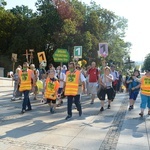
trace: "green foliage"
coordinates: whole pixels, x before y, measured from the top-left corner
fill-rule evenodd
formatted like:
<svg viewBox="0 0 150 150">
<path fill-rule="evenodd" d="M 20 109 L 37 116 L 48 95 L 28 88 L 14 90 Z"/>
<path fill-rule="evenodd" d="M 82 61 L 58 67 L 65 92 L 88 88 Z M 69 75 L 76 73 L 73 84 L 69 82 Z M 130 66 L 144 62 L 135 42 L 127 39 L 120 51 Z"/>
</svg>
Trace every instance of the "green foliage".
<svg viewBox="0 0 150 150">
<path fill-rule="evenodd" d="M 150 53 L 145 57 L 144 64 L 144 70 L 146 70 L 150 69 Z"/>
<path fill-rule="evenodd" d="M 45 51 L 48 62 L 53 62 L 52 56 L 57 48 L 61 48 L 68 49 L 70 56 L 73 56 L 73 50 L 74 46 L 83 46 L 83 59 L 87 60 L 88 64 L 92 61 L 96 61 L 100 66 L 102 58 L 98 58 L 97 54 L 98 48 L 98 44 L 103 42 L 107 42 L 109 46 L 109 54 L 106 60 L 109 64 L 113 63 L 117 65 L 121 70 L 124 66 L 124 61 L 128 59 L 131 43 L 124 41 L 125 34 L 125 30 L 127 27 L 127 19 L 116 15 L 112 12 L 106 9 L 102 8 L 93 1 L 88 5 L 77 0 L 67 0 L 63 1 L 57 0 L 37 0 L 36 5 L 37 10 L 33 14 L 33 11 L 26 6 L 17 6 L 9 11 L 4 8 L 0 8 L 0 54 L 11 56 L 12 52 L 18 54 L 20 63 L 26 59 L 22 54 L 24 54 L 26 49 L 35 49 L 34 58 L 35 63 L 38 63 L 37 57 L 36 53 L 40 51 Z"/>
</svg>

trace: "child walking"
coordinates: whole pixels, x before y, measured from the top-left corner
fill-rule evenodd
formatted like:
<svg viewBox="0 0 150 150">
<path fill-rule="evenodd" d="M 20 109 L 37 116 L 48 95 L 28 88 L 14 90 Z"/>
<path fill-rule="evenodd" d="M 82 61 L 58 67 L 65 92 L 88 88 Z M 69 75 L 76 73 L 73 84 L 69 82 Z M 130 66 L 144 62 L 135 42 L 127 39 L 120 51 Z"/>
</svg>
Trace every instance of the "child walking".
<svg viewBox="0 0 150 150">
<path fill-rule="evenodd" d="M 45 83 L 45 95 L 44 93 L 46 100 L 47 98 L 47 102 L 50 107 L 50 111 L 52 114 L 55 113 L 56 107 L 56 99 L 58 94 L 59 84 L 58 80 L 55 78 L 55 70 L 51 69 L 49 73 Z"/>
</svg>

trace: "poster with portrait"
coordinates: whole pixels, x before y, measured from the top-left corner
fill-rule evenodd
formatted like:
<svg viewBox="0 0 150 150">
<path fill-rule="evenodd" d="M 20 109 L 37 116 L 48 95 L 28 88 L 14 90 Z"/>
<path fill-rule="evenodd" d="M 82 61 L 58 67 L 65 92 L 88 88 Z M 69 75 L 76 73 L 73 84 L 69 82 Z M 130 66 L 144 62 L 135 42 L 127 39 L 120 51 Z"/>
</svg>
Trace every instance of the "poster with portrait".
<svg viewBox="0 0 150 150">
<path fill-rule="evenodd" d="M 108 55 L 108 43 L 99 43 L 99 52 L 100 56 L 106 58 Z"/>
</svg>

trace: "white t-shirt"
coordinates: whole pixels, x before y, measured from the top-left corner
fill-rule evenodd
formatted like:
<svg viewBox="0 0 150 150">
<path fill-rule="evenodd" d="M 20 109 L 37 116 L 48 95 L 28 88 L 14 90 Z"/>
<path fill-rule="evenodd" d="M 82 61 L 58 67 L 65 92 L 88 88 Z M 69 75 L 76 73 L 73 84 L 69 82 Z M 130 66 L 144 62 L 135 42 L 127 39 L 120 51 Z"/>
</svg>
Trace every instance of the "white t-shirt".
<svg viewBox="0 0 150 150">
<path fill-rule="evenodd" d="M 102 81 L 107 87 L 112 86 L 112 81 L 108 81 L 110 80 L 106 77 L 106 80 L 104 75 L 101 76 L 102 80 Z M 108 76 L 113 80 L 113 75 L 109 74 Z"/>
<path fill-rule="evenodd" d="M 117 71 L 111 71 L 111 74 L 113 77 L 114 82 L 116 79 L 117 81 L 119 76 Z"/>
<path fill-rule="evenodd" d="M 64 86 L 64 81 L 66 79 L 66 75 L 65 74 L 61 72 L 59 76 L 58 75 L 58 79 L 63 80 L 63 81 L 58 82 L 60 83 L 60 88 L 63 88 Z"/>
</svg>

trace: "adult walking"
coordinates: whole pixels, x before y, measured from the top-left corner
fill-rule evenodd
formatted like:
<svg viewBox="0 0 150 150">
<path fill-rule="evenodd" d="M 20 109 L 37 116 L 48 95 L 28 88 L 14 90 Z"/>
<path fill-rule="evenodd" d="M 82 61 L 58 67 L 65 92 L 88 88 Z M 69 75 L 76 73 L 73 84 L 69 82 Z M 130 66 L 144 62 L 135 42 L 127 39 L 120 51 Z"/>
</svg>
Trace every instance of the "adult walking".
<svg viewBox="0 0 150 150">
<path fill-rule="evenodd" d="M 13 101 L 15 101 L 17 97 L 20 99 L 22 99 L 22 94 L 19 90 L 18 81 L 19 76 L 19 72 L 20 68 L 17 68 L 16 71 L 17 72 L 13 75 L 14 85 L 13 97 L 10 99 Z"/>
<path fill-rule="evenodd" d="M 110 70 L 111 68 L 111 75 L 113 76 L 113 80 L 112 85 L 114 90 L 113 94 L 113 98 L 112 101 L 113 101 L 116 95 L 117 88 L 119 77 L 118 73 L 115 69 L 115 66 L 113 65 L 112 64 Z"/>
<path fill-rule="evenodd" d="M 20 85 L 19 90 L 21 92 L 23 92 L 24 96 L 24 97 L 22 105 L 22 110 L 21 112 L 22 114 L 26 112 L 24 111 L 28 111 L 32 110 L 31 103 L 30 105 L 29 93 L 33 86 L 34 88 L 35 84 L 35 81 L 34 74 L 32 70 L 28 69 L 29 67 L 28 63 L 26 62 L 24 62 L 23 65 L 23 69 L 21 70 L 19 70 L 19 79 L 18 84 Z M 28 109 L 25 108 L 28 107 Z"/>
<path fill-rule="evenodd" d="M 80 100 L 80 95 L 82 91 L 82 87 L 83 88 L 83 92 L 85 92 L 85 79 L 83 75 L 80 71 L 75 68 L 75 64 L 72 62 L 70 62 L 69 65 L 69 71 L 66 72 L 65 86 L 64 87 L 65 94 L 67 97 L 67 110 L 68 116 L 66 117 L 66 121 L 67 120 L 71 119 L 72 115 L 72 104 L 74 99 L 75 106 L 76 104 L 77 109 L 79 112 L 79 116 L 83 115 L 82 114 L 82 110 Z"/>
<path fill-rule="evenodd" d="M 31 63 L 30 68 L 33 72 L 35 80 L 35 83 L 36 83 L 39 77 L 39 71 L 36 69 L 34 64 L 32 64 Z M 37 99 L 38 88 L 36 84 L 34 85 L 34 89 L 33 90 L 35 91 L 31 91 L 34 93 L 34 100 L 38 100 Z"/>
<path fill-rule="evenodd" d="M 89 88 L 90 91 L 89 92 L 91 95 L 92 93 L 91 100 L 92 98 L 91 103 L 92 105 L 94 102 L 95 97 L 97 93 L 97 89 L 98 85 L 99 77 L 100 72 L 99 71 L 97 67 L 96 69 L 96 63 L 94 62 L 92 62 L 91 67 L 88 71 L 87 73 L 89 76 L 89 86 L 88 84 Z"/>
<path fill-rule="evenodd" d="M 105 67 L 104 70 L 104 74 L 101 76 L 99 82 L 100 80 L 100 86 L 101 88 L 98 94 L 98 97 L 101 101 L 101 106 L 100 111 L 104 111 L 104 103 L 106 95 L 107 95 L 108 100 L 108 104 L 107 108 L 110 109 L 111 106 L 110 105 L 113 98 L 113 86 L 112 88 L 113 77 L 110 72 L 111 72 L 110 68 L 109 67 Z"/>
<path fill-rule="evenodd" d="M 146 107 L 147 104 L 148 110 L 148 115 L 150 115 L 150 69 L 149 69 L 146 74 L 146 75 L 142 77 L 140 81 L 141 81 L 141 105 L 140 103 L 141 112 L 138 114 L 142 117 L 144 115 L 144 111 Z"/>
<path fill-rule="evenodd" d="M 60 84 L 59 83 L 58 96 L 58 102 L 57 107 L 60 107 L 63 103 L 63 99 L 62 101 L 63 96 L 62 98 L 64 84 L 64 81 L 66 77 L 66 74 L 63 72 L 61 67 L 59 66 L 58 66 L 56 71 L 58 80 Z"/>
<path fill-rule="evenodd" d="M 129 110 L 135 109 L 134 108 L 134 104 L 136 100 L 140 90 L 140 83 L 138 78 L 140 77 L 140 73 L 139 70 L 134 70 L 134 73 L 133 74 L 127 82 L 129 85 L 129 97 L 130 103 Z"/>
</svg>

